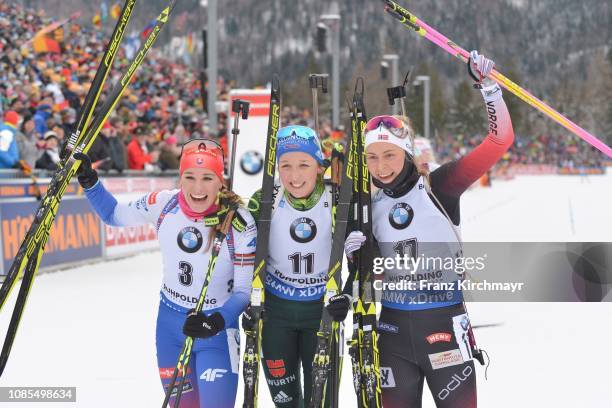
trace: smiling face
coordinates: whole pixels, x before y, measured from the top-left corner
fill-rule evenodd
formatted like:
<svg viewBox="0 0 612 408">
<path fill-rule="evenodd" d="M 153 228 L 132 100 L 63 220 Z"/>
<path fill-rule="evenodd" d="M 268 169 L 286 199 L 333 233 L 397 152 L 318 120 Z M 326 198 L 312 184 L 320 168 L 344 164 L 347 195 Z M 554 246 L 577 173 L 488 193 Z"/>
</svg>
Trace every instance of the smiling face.
<svg viewBox="0 0 612 408">
<path fill-rule="evenodd" d="M 382 142 L 370 144 L 366 149 L 366 156 L 368 169 L 371 175 L 383 184 L 390 184 L 399 175 L 402 170 L 404 165 L 405 151 L 399 147 L 393 144 Z"/>
<path fill-rule="evenodd" d="M 26 133 L 29 133 L 33 131 L 35 127 L 35 123 L 33 119 L 30 119 L 24 123 L 24 129 Z"/>
<path fill-rule="evenodd" d="M 50 150 L 55 149 L 58 147 L 58 143 L 57 139 L 53 137 L 49 137 L 45 142 L 45 147 Z"/>
<path fill-rule="evenodd" d="M 222 187 L 222 182 L 212 171 L 204 168 L 189 168 L 184 171 L 180 179 L 180 185 L 188 205 L 194 211 L 200 213 L 205 211 L 216 202 L 217 196 Z"/>
<path fill-rule="evenodd" d="M 279 159 L 279 170 L 281 181 L 285 189 L 295 198 L 307 198 L 314 190 L 318 176 L 323 171 L 314 158 L 308 154 L 303 152 L 290 152 L 282 155 Z"/>
</svg>

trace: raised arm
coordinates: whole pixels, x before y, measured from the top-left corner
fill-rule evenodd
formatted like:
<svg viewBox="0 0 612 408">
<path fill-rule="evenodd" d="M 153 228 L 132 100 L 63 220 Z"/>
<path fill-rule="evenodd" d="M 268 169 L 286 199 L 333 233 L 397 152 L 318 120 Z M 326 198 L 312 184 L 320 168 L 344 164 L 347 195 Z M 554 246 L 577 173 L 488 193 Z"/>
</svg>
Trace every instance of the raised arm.
<svg viewBox="0 0 612 408">
<path fill-rule="evenodd" d="M 78 180 L 80 184 L 84 189 L 86 196 L 93 208 L 104 223 L 113 226 L 136 226 L 156 222 L 163 206 L 163 201 L 168 201 L 171 197 L 171 192 L 164 192 L 160 193 L 154 192 L 141 197 L 137 200 L 126 203 L 119 203 L 113 195 L 107 191 L 98 178 L 97 173 L 91 166 L 91 162 L 88 156 L 78 152 L 74 157 L 82 161 L 78 174 Z"/>
<path fill-rule="evenodd" d="M 489 132 L 486 138 L 473 150 L 458 160 L 445 164 L 431 173 L 431 183 L 433 191 L 457 198 L 492 167 L 507 151 L 514 141 L 514 133 L 510 116 L 502 95 L 502 91 L 499 85 L 486 77 L 494 67 L 494 62 L 472 50 L 468 63 L 470 75 L 476 80 L 484 99 L 489 125 Z"/>
</svg>

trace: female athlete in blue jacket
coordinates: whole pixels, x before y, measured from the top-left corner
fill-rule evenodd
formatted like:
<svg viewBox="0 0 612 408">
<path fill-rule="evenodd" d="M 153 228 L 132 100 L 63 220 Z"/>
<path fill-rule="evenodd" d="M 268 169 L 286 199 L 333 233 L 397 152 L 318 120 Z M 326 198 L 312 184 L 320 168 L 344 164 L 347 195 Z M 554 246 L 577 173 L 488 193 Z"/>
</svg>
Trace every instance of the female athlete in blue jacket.
<svg viewBox="0 0 612 408">
<path fill-rule="evenodd" d="M 150 223 L 156 226 L 162 254 L 163 274 L 156 334 L 157 357 L 160 378 L 166 391 L 187 335 L 196 338 L 186 381 L 183 387 L 180 406 L 191 408 L 229 408 L 234 406 L 238 379 L 240 337 L 236 320 L 249 302 L 256 242 L 256 226 L 249 212 L 240 207 L 221 249 L 208 287 L 202 313 L 191 312 L 199 298 L 211 252 L 211 246 L 225 202 L 238 202 L 239 198 L 223 185 L 223 154 L 221 148 L 211 140 L 199 139 L 184 144 L 180 165 L 180 190 L 153 192 L 127 204 L 119 203 L 101 184 L 86 155 L 74 155 L 83 161 L 78 181 L 85 189 L 87 197 L 98 214 L 106 224 L 118 226 L 132 226 Z"/>
</svg>

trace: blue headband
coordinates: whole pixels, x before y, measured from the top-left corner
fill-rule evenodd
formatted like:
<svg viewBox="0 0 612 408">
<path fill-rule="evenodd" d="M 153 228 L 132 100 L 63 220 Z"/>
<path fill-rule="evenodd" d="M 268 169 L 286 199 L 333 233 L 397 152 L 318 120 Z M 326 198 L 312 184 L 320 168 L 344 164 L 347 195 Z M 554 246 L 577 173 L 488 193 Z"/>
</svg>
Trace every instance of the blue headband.
<svg viewBox="0 0 612 408">
<path fill-rule="evenodd" d="M 277 137 L 277 161 L 284 153 L 295 152 L 302 152 L 307 154 L 314 158 L 321 166 L 324 162 L 321 150 L 320 143 L 315 131 L 309 127 L 293 125 L 284 127 L 278 130 Z"/>
</svg>

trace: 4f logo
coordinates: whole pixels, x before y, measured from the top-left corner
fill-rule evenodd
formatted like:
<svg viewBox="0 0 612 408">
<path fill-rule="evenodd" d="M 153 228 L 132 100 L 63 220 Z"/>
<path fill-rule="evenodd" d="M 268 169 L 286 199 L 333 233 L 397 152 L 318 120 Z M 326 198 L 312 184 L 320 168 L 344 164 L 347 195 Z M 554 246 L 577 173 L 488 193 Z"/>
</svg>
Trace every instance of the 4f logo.
<svg viewBox="0 0 612 408">
<path fill-rule="evenodd" d="M 227 373 L 227 370 L 223 369 L 214 368 L 210 368 L 205 371 L 204 371 L 200 377 L 200 379 L 201 379 L 208 382 L 213 382 L 218 378 L 222 378 L 225 373 Z"/>
</svg>

